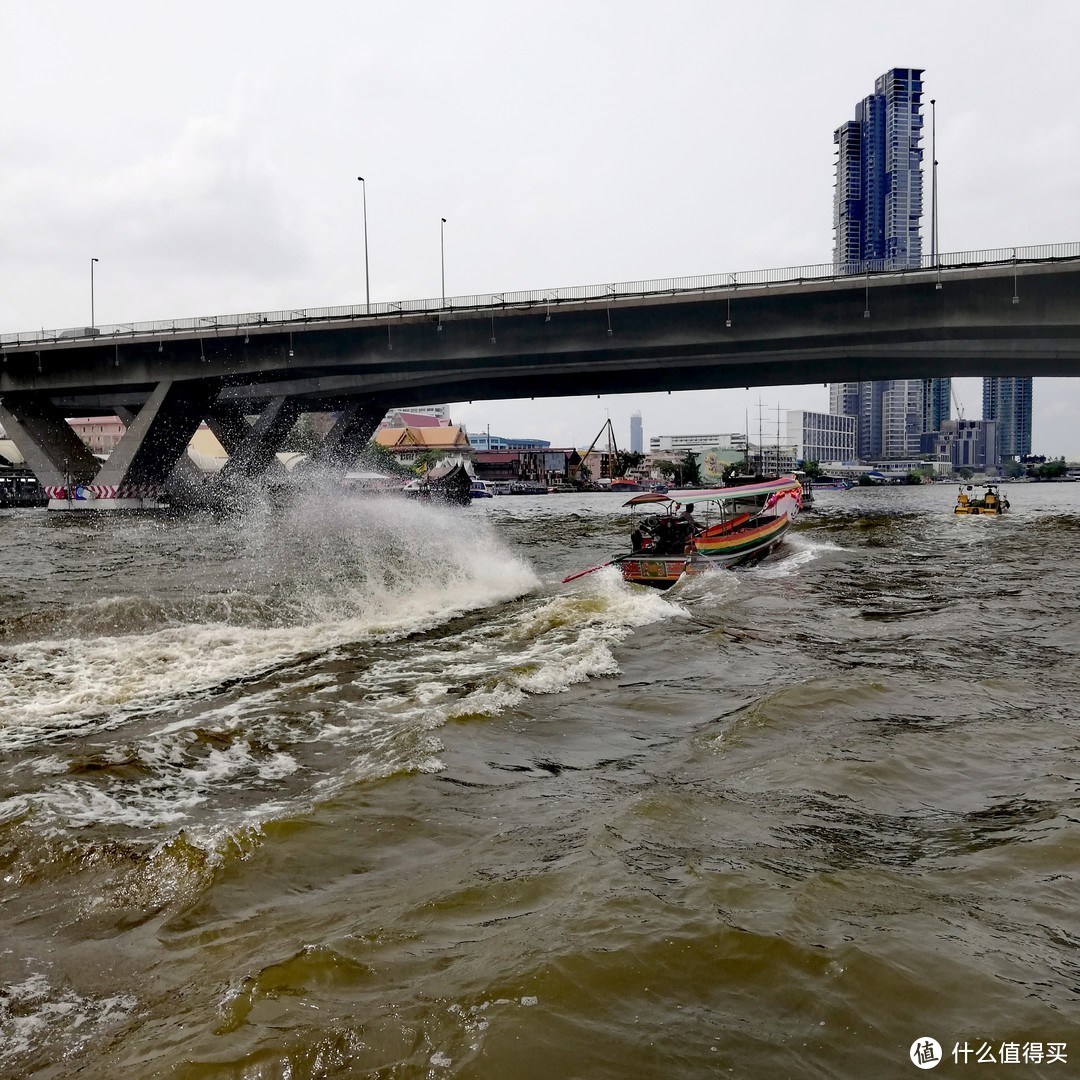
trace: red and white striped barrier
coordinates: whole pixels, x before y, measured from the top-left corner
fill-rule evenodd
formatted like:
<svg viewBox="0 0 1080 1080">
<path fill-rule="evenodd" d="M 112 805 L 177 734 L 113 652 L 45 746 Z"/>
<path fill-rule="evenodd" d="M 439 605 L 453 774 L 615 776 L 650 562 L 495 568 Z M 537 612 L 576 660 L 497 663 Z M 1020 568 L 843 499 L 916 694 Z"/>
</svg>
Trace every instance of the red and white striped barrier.
<svg viewBox="0 0 1080 1080">
<path fill-rule="evenodd" d="M 56 486 L 47 486 L 43 489 L 50 500 L 61 500 L 79 502 L 87 502 L 101 500 L 129 500 L 158 499 L 161 489 L 156 485 L 100 485 L 90 484 L 88 485 Z"/>
</svg>

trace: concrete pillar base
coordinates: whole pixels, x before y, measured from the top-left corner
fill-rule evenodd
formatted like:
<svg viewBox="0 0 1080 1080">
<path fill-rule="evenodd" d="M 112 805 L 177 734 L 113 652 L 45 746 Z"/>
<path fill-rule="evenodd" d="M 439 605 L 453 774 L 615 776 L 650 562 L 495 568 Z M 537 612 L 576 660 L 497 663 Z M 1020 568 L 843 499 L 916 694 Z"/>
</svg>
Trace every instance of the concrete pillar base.
<svg viewBox="0 0 1080 1080">
<path fill-rule="evenodd" d="M 102 498 L 88 497 L 83 488 L 75 488 L 71 498 L 64 495 L 53 496 L 52 492 L 64 489 L 47 489 L 50 496 L 47 508 L 51 510 L 72 511 L 141 510 L 149 510 L 167 508 L 169 504 L 156 497 L 106 497 Z"/>
</svg>

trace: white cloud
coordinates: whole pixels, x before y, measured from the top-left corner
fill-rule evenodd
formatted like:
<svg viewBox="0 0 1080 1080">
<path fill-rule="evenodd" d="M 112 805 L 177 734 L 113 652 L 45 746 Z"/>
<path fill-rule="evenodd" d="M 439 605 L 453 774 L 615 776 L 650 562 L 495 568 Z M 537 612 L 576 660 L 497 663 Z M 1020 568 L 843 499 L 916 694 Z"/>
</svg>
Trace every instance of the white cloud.
<svg viewBox="0 0 1080 1080">
<path fill-rule="evenodd" d="M 851 0 L 740 5 L 682 0 L 662 10 L 641 0 L 591 6 L 556 0 L 538 9 L 477 0 L 461 5 L 355 5 L 317 0 L 299 9 L 276 0 L 229 5 L 193 0 L 180 9 L 105 0 L 93 5 L 7 5 L 0 13 L 8 107 L 0 113 L 0 221 L 0 329 L 78 325 L 89 315 L 89 259 L 96 256 L 99 323 L 345 303 L 363 297 L 363 228 L 358 173 L 366 176 L 372 299 L 436 297 L 441 289 L 439 217 L 446 217 L 447 292 L 461 294 L 645 279 L 825 262 L 832 256 L 832 133 L 888 66 L 924 65 L 928 96 L 936 96 L 940 236 L 943 251 L 1080 240 L 1080 207 L 1072 192 L 1079 159 L 1073 48 L 1080 34 L 1080 7 L 1067 0 L 1020 6 L 1000 0 L 911 0 L 902 19 Z M 682 396 L 668 421 L 666 397 L 536 402 L 519 422 L 552 441 L 588 441 L 611 412 L 643 408 L 647 427 L 729 427 L 747 408 L 745 391 Z M 1072 380 L 1060 380 L 1052 396 L 1072 411 L 1036 408 L 1035 444 L 1046 453 L 1066 453 L 1080 394 Z M 500 434 L 514 434 L 515 406 L 484 406 Z M 790 406 L 821 407 L 821 387 L 783 393 Z"/>
</svg>

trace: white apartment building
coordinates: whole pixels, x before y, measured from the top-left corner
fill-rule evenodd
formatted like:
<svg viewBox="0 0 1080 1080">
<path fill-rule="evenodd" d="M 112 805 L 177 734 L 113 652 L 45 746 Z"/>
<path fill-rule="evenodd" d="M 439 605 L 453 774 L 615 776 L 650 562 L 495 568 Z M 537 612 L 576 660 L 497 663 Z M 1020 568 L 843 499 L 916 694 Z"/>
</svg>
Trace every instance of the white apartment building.
<svg viewBox="0 0 1080 1080">
<path fill-rule="evenodd" d="M 399 407 L 388 410 L 385 420 L 391 418 L 395 413 L 404 412 L 436 417 L 443 424 L 450 424 L 449 404 Z"/>
<path fill-rule="evenodd" d="M 924 380 L 893 380 L 882 396 L 882 455 L 886 458 L 896 458 L 915 457 L 919 456 L 923 426 L 924 398 Z"/>
<path fill-rule="evenodd" d="M 795 448 L 795 455 L 798 460 L 824 462 L 845 462 L 856 460 L 857 418 L 853 415 L 839 415 L 805 411 L 788 410 L 786 416 L 786 442 Z"/>
<path fill-rule="evenodd" d="M 745 451 L 747 443 L 747 435 L 740 433 L 729 434 L 700 434 L 651 436 L 649 442 L 649 454 L 667 453 L 681 456 L 687 451 L 697 454 L 716 449 L 734 450 L 740 453 Z"/>
</svg>

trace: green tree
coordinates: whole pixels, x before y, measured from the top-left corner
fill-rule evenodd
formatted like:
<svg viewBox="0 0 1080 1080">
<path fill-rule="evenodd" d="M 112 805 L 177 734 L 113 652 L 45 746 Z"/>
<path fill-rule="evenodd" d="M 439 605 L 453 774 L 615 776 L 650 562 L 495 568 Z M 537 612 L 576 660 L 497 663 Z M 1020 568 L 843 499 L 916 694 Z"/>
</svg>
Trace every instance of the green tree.
<svg viewBox="0 0 1080 1080">
<path fill-rule="evenodd" d="M 670 460 L 662 459 L 654 462 L 654 467 L 663 479 L 668 480 L 673 480 L 678 472 L 678 467 Z"/>
<path fill-rule="evenodd" d="M 819 478 L 824 474 L 818 461 L 814 460 L 810 460 L 802 462 L 802 470 L 808 478 L 812 480 Z"/>
<path fill-rule="evenodd" d="M 1038 465 L 1035 471 L 1037 476 L 1041 479 L 1053 479 L 1065 475 L 1067 469 L 1063 460 L 1053 461 Z"/>
<path fill-rule="evenodd" d="M 684 486 L 693 486 L 701 483 L 701 468 L 696 456 L 688 449 L 679 464 L 681 475 L 680 484 Z"/>
<path fill-rule="evenodd" d="M 314 416 L 310 413 L 303 413 L 297 419 L 292 428 L 281 444 L 281 451 L 311 455 L 319 444 L 320 440 L 314 425 Z"/>
<path fill-rule="evenodd" d="M 616 454 L 615 467 L 617 476 L 625 476 L 630 470 L 638 468 L 645 459 L 645 455 L 641 453 L 630 451 L 623 451 Z"/>
<path fill-rule="evenodd" d="M 412 471 L 409 467 L 402 464 L 390 450 L 371 439 L 360 455 L 359 462 L 373 471 L 399 475 L 411 475 Z"/>
<path fill-rule="evenodd" d="M 416 459 L 414 467 L 414 471 L 421 474 L 430 471 L 446 455 L 443 451 L 432 449 L 428 449 L 421 452 Z"/>
</svg>

